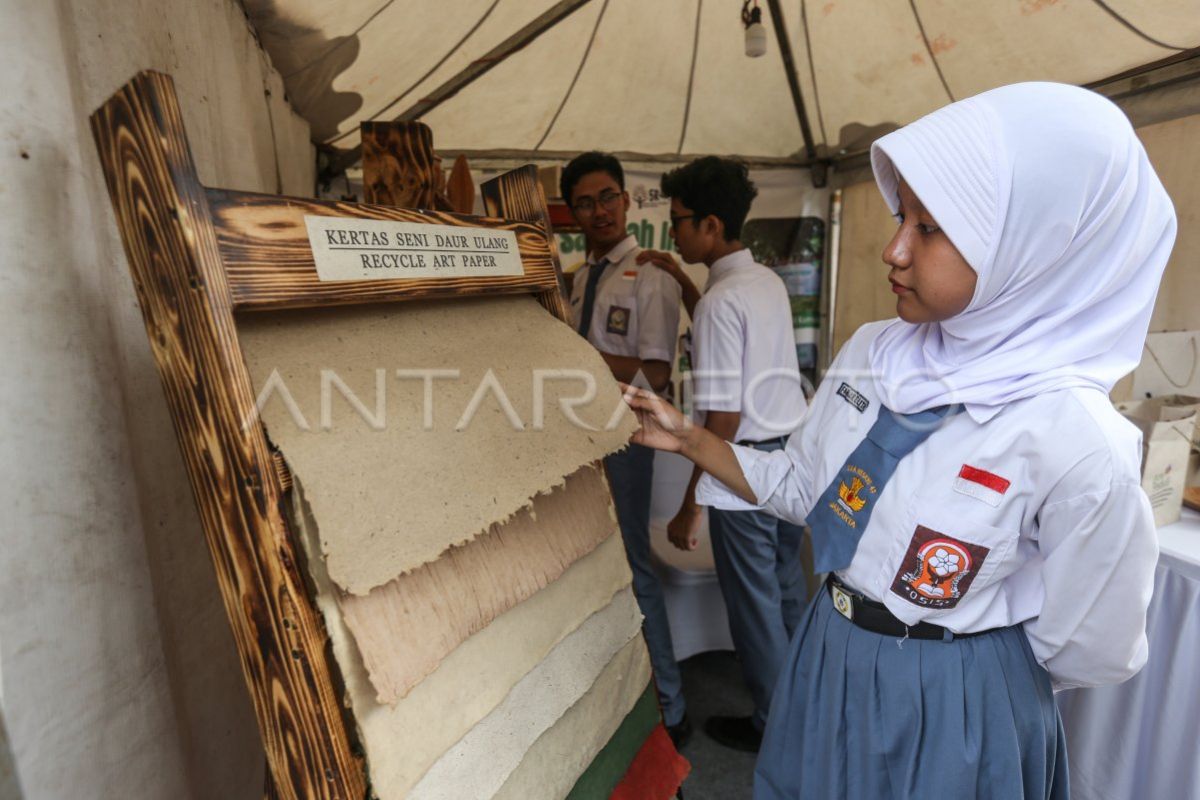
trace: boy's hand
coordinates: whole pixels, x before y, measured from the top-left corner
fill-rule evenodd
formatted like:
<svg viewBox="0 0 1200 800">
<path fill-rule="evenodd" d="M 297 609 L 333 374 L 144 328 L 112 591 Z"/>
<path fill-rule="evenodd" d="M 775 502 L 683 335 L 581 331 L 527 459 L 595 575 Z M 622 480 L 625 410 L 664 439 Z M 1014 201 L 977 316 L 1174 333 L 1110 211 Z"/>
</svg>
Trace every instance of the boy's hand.
<svg viewBox="0 0 1200 800">
<path fill-rule="evenodd" d="M 675 277 L 682 273 L 682 269 L 677 260 L 671 254 L 664 251 L 652 250 L 642 250 L 636 257 L 636 263 L 641 264 L 650 263 Z"/>
<path fill-rule="evenodd" d="M 669 523 L 667 529 L 669 541 L 678 549 L 686 551 L 695 550 L 698 546 L 698 536 L 703 517 L 702 507 L 686 500 L 676 515 Z"/>
</svg>

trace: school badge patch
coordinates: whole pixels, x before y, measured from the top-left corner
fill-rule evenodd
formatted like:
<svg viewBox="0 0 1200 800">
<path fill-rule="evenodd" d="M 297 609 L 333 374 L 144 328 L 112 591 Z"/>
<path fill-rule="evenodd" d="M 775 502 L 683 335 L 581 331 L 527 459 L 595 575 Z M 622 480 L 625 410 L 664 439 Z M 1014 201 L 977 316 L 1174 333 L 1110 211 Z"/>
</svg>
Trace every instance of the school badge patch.
<svg viewBox="0 0 1200 800">
<path fill-rule="evenodd" d="M 893 593 L 916 605 L 929 608 L 944 609 L 955 607 L 968 590 L 975 576 L 982 567 L 989 552 L 989 548 L 963 542 L 918 524 L 891 588 Z"/>
<path fill-rule="evenodd" d="M 629 327 L 630 315 L 629 309 L 617 306 L 610 306 L 608 313 L 606 327 L 608 333 L 623 335 L 627 335 Z"/>
</svg>

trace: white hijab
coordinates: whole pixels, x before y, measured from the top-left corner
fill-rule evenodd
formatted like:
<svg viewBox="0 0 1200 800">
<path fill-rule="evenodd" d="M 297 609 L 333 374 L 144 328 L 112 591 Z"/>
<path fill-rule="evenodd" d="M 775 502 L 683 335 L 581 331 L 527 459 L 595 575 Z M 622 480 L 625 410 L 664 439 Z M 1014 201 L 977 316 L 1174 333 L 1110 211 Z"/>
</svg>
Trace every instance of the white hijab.
<svg viewBox="0 0 1200 800">
<path fill-rule="evenodd" d="M 898 211 L 898 183 L 901 175 L 978 276 L 974 296 L 965 311 L 941 323 L 910 324 L 896 319 L 873 342 L 869 357 L 885 405 L 901 414 L 958 402 L 979 422 L 992 418 L 1008 402 L 1067 387 L 1092 387 L 1105 393 L 1139 362 L 1160 281 L 1176 235 L 1174 208 L 1125 115 L 1110 101 L 1082 88 L 1052 83 L 1022 83 L 999 88 L 949 105 L 875 142 L 870 156 L 877 184 L 893 213 Z"/>
</svg>

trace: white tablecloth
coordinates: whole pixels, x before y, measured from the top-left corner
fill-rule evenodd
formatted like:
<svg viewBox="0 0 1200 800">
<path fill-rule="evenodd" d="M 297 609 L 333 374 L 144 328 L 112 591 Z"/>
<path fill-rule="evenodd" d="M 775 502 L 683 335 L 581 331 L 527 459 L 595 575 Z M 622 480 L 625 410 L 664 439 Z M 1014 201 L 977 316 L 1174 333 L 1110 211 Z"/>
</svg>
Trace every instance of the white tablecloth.
<svg viewBox="0 0 1200 800">
<path fill-rule="evenodd" d="M 1143 798 L 1193 800 L 1200 798 L 1200 514 L 1185 509 L 1182 520 L 1159 530 L 1161 554 L 1155 580 L 1155 592 L 1148 612 L 1149 662 L 1136 677 L 1118 686 L 1062 692 L 1057 696 L 1068 740 L 1071 789 L 1074 800 L 1134 800 Z"/>
</svg>

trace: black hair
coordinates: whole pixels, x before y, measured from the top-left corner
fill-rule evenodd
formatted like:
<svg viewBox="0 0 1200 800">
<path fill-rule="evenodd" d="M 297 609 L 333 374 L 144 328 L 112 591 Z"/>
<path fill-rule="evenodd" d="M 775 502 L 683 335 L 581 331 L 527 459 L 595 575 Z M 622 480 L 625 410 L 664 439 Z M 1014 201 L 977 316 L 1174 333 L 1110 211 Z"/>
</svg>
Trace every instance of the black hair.
<svg viewBox="0 0 1200 800">
<path fill-rule="evenodd" d="M 668 197 L 677 199 L 694 213 L 693 223 L 697 224 L 708 215 L 716 216 L 724 225 L 724 236 L 727 241 L 739 239 L 745 219 L 758 192 L 749 177 L 747 165 L 739 161 L 707 155 L 663 175 L 661 182 L 662 192 Z"/>
<path fill-rule="evenodd" d="M 572 206 L 571 193 L 575 185 L 586 175 L 596 172 L 604 172 L 611 176 L 623 191 L 625 186 L 623 169 L 618 159 L 611 154 L 595 151 L 591 151 L 580 154 L 570 161 L 562 171 L 560 179 L 560 190 L 564 201 L 568 206 Z"/>
</svg>

